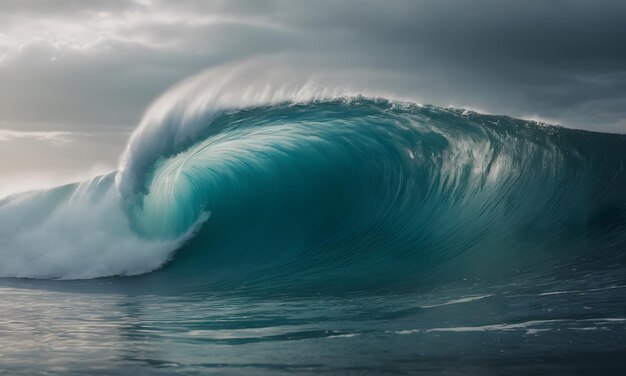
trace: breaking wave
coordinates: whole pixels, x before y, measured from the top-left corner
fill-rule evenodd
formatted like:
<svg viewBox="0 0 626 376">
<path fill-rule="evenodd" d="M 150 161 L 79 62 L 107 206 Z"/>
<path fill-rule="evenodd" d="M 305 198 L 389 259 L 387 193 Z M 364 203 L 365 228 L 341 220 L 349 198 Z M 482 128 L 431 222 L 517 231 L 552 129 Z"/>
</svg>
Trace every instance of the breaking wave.
<svg viewBox="0 0 626 376">
<path fill-rule="evenodd" d="M 330 283 L 404 283 L 433 277 L 432 270 L 457 263 L 456 268 L 472 268 L 476 273 L 557 264 L 571 264 L 593 259 L 597 268 L 615 262 L 626 242 L 626 136 L 578 131 L 500 116 L 354 96 L 340 96 L 315 89 L 264 88 L 260 95 L 243 95 L 237 100 L 216 88 L 208 92 L 200 81 L 178 87 L 155 103 L 131 138 L 118 171 L 77 184 L 10 196 L 0 201 L 0 277 L 76 279 L 143 274 L 160 269 L 153 274 L 213 283 L 242 276 L 247 281 L 279 281 L 285 285 Z"/>
</svg>

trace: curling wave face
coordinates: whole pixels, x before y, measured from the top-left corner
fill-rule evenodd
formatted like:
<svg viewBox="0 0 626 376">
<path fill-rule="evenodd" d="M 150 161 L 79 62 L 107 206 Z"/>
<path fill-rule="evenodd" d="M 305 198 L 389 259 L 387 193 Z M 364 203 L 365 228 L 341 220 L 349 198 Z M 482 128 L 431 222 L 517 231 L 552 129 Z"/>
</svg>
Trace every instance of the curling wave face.
<svg viewBox="0 0 626 376">
<path fill-rule="evenodd" d="M 350 287 L 386 283 L 415 283 L 438 277 L 434 270 L 473 268 L 475 273 L 502 272 L 549 263 L 570 265 L 593 256 L 603 265 L 613 264 L 626 243 L 626 140 L 624 136 L 577 131 L 499 116 L 356 97 L 292 103 L 252 104 L 235 110 L 196 105 L 192 114 L 179 101 L 157 116 L 150 112 L 129 143 L 119 171 L 87 181 L 50 190 L 16 195 L 0 200 L 0 277 L 81 278 L 142 274 L 161 268 L 152 274 L 207 284 L 239 278 L 249 283 L 332 284 Z"/>
</svg>

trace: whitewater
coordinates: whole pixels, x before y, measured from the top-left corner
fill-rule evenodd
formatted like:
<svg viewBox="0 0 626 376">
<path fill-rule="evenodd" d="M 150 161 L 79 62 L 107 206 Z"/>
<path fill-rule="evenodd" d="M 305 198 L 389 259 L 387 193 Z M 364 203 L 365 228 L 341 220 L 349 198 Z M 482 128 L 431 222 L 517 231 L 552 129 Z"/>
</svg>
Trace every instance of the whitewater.
<svg viewBox="0 0 626 376">
<path fill-rule="evenodd" d="M 0 198 L 0 291 L 8 307 L 0 317 L 2 363 L 13 373 L 33 374 L 56 368 L 59 374 L 110 373 L 187 373 L 215 371 L 362 373 L 464 370 L 479 374 L 498 364 L 510 373 L 525 373 L 524 361 L 541 355 L 543 372 L 568 372 L 602 360 L 605 372 L 621 368 L 626 332 L 624 259 L 626 254 L 626 136 L 590 132 L 459 109 L 430 106 L 322 85 L 313 80 L 291 86 L 283 82 L 247 86 L 227 75 L 211 73 L 194 77 L 170 89 L 149 108 L 128 143 L 117 170 L 77 183 Z M 48 322 L 47 336 L 68 346 L 53 349 L 30 338 L 34 327 Z M 43 368 L 20 369 L 19 359 L 29 353 Z M 43 355 L 51 351 L 66 360 L 62 365 Z M 79 359 L 99 353 L 92 364 L 82 364 Z M 466 354 L 454 362 L 440 362 L 453 354 Z M 27 346 L 41 347 L 41 354 L 33 356 Z M 54 322 L 64 316 L 65 328 Z M 73 323 L 87 328 L 75 332 Z M 28 317 L 19 323 L 9 317 Z"/>
</svg>

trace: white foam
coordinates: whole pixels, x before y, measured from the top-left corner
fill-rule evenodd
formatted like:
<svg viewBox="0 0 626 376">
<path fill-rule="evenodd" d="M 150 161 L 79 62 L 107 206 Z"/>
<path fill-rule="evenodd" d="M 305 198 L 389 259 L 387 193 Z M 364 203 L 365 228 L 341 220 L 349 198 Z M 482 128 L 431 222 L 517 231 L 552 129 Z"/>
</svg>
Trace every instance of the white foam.
<svg viewBox="0 0 626 376">
<path fill-rule="evenodd" d="M 514 331 L 523 330 L 527 335 L 536 334 L 545 331 L 553 330 L 550 326 L 557 324 L 571 324 L 566 327 L 559 327 L 559 329 L 582 330 L 596 330 L 592 327 L 587 326 L 583 327 L 577 326 L 581 323 L 593 323 L 598 325 L 607 324 L 613 324 L 626 322 L 626 318 L 592 318 L 590 319 L 560 319 L 534 320 L 518 323 L 507 323 L 476 326 L 442 327 L 436 328 L 420 329 L 400 330 L 393 333 L 402 335 L 420 333 L 427 333 L 446 332 L 457 333 L 480 332 L 503 331 Z"/>
<path fill-rule="evenodd" d="M 294 326 L 282 326 L 278 327 L 271 327 L 251 328 L 233 329 L 193 330 L 186 333 L 190 336 L 206 338 L 218 340 L 241 339 L 258 339 L 280 335 L 283 335 L 304 330 L 304 327 Z"/>
<path fill-rule="evenodd" d="M 471 302 L 479 300 L 493 296 L 493 294 L 486 294 L 484 295 L 479 295 L 469 296 L 457 299 L 450 300 L 439 304 L 427 305 L 420 306 L 420 308 L 431 308 L 449 305 L 455 304 L 459 304 Z"/>
<path fill-rule="evenodd" d="M 626 288 L 626 286 L 622 285 L 613 285 L 615 286 L 611 286 L 603 288 L 598 288 L 582 290 L 557 291 L 547 292 L 538 294 L 538 296 L 549 296 L 553 295 L 572 294 L 581 294 L 591 292 L 605 291 L 613 289 L 617 289 Z"/>
<path fill-rule="evenodd" d="M 190 236 L 193 229 L 179 238 L 168 241 L 144 239 L 133 232 L 122 209 L 117 191 L 111 183 L 102 182 L 103 176 L 85 182 L 72 188 L 69 196 L 64 196 L 60 190 L 22 194 L 6 201 L 0 208 L 0 277 L 83 279 L 119 275 L 133 275 L 146 273 L 156 269 L 165 263 L 174 251 Z"/>
</svg>

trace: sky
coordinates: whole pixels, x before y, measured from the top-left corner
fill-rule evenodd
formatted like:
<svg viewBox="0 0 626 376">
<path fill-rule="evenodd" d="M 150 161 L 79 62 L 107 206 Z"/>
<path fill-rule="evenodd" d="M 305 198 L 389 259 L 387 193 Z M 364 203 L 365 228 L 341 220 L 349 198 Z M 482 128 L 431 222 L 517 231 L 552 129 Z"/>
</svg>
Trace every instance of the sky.
<svg viewBox="0 0 626 376">
<path fill-rule="evenodd" d="M 324 74 L 361 91 L 428 104 L 466 108 L 482 112 L 538 120 L 568 127 L 626 134 L 626 2 L 619 0 L 538 0 L 516 1 L 490 0 L 323 0 L 309 1 L 287 0 L 214 1 L 186 0 L 116 0 L 100 1 L 68 0 L 1 0 L 0 5 L 0 195 L 15 190 L 76 180 L 115 169 L 130 133 L 136 128 L 148 106 L 173 84 L 202 71 L 246 64 L 254 67 L 255 79 L 281 80 L 281 71 L 302 77 Z"/>
</svg>

